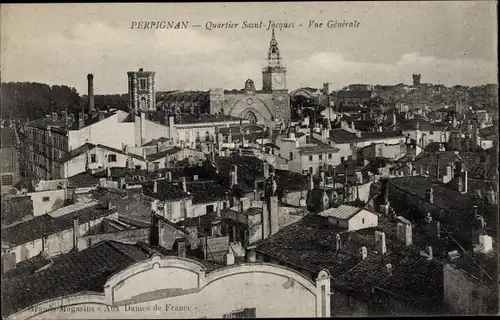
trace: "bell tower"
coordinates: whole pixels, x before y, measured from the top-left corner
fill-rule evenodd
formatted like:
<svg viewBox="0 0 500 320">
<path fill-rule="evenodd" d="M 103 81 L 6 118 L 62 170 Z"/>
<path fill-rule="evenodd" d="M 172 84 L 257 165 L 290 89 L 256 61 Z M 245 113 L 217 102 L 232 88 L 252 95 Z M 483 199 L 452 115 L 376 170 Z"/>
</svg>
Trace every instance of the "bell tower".
<svg viewBox="0 0 500 320">
<path fill-rule="evenodd" d="M 262 73 L 263 77 L 263 91 L 285 90 L 287 89 L 286 82 L 286 69 L 282 62 L 282 58 L 278 47 L 278 43 L 275 36 L 275 32 L 273 28 L 272 35 L 268 52 L 267 65 L 263 69 Z"/>
</svg>

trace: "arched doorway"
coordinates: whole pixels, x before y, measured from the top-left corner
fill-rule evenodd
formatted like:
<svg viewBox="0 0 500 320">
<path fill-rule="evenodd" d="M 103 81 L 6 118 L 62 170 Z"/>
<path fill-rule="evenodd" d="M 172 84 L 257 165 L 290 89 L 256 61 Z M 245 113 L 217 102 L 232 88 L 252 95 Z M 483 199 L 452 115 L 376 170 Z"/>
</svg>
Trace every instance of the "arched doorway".
<svg viewBox="0 0 500 320">
<path fill-rule="evenodd" d="M 247 111 L 243 114 L 243 118 L 248 120 L 253 124 L 257 123 L 257 118 L 255 114 L 251 111 Z"/>
</svg>

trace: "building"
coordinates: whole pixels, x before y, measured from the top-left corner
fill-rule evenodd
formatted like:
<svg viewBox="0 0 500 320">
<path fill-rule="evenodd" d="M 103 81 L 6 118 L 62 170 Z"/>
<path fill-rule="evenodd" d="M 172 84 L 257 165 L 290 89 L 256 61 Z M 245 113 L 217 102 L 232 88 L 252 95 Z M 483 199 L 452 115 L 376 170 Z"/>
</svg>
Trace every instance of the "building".
<svg viewBox="0 0 500 320">
<path fill-rule="evenodd" d="M 378 225 L 378 218 L 377 214 L 371 212 L 365 209 L 346 205 L 342 205 L 336 208 L 330 208 L 317 214 L 327 218 L 329 223 L 338 227 L 346 229 L 348 231 L 353 231 L 366 228 L 375 227 Z"/>
<path fill-rule="evenodd" d="M 156 110 L 155 85 L 155 72 L 149 71 L 144 71 L 142 67 L 137 71 L 131 71 L 127 73 L 128 77 L 128 84 L 129 106 L 130 110 L 139 111 Z"/>
<path fill-rule="evenodd" d="M 351 90 L 341 90 L 335 93 L 334 104 L 337 108 L 341 107 L 358 106 L 366 103 L 372 99 L 376 97 L 375 91 L 371 90 L 364 90 L 360 91 L 356 90 L 357 91 Z"/>
<path fill-rule="evenodd" d="M 286 71 L 276 38 L 273 30 L 268 52 L 267 64 L 262 71 L 262 89 L 257 88 L 255 82 L 251 79 L 246 80 L 242 90 L 225 90 L 221 88 L 213 88 L 208 91 L 189 91 L 181 92 L 177 91 L 164 93 L 160 96 L 157 102 L 158 109 L 166 111 L 170 114 L 183 113 L 189 113 L 196 116 L 205 114 L 222 115 L 245 119 L 252 123 L 273 123 L 277 120 L 286 122 L 290 120 L 291 113 L 290 108 L 290 100 L 287 87 Z"/>
<path fill-rule="evenodd" d="M 443 309 L 443 293 L 442 266 L 426 257 L 420 256 L 419 251 L 398 232 L 396 224 L 383 216 L 379 216 L 378 226 L 351 231 L 328 222 L 329 218 L 316 215 L 308 215 L 299 221 L 284 228 L 268 238 L 255 243 L 255 253 L 258 261 L 270 262 L 291 268 L 311 278 L 317 269 L 327 269 L 331 276 L 331 316 L 369 316 L 385 314 L 439 314 Z M 427 286 L 417 285 L 421 279 L 426 279 Z"/>
<path fill-rule="evenodd" d="M 223 114 L 250 120 L 251 123 L 268 123 L 277 120 L 286 122 L 290 121 L 290 100 L 287 87 L 286 68 L 283 64 L 280 52 L 273 28 L 272 36 L 268 52 L 267 64 L 262 71 L 262 90 L 257 90 L 253 80 L 249 79 L 245 82 L 245 86 L 243 90 L 238 90 L 226 91 L 222 89 L 211 89 L 209 93 L 210 97 L 210 114 Z"/>
<path fill-rule="evenodd" d="M 340 163 L 340 157 L 337 155 L 339 150 L 319 140 L 300 132 L 299 133 L 291 132 L 286 136 L 279 136 L 276 140 L 276 144 L 279 149 L 279 156 L 288 160 L 288 167 L 290 171 L 300 173 L 305 173 L 305 172 L 316 175 L 319 171 L 319 168 L 330 165 L 336 165 Z"/>
<path fill-rule="evenodd" d="M 1 193 L 2 195 L 9 192 L 13 187 L 20 179 L 20 166 L 19 151 L 16 145 L 16 135 L 15 128 L 11 127 L 3 128 L 2 126 L 1 131 L 0 161 L 1 185 Z"/>
<path fill-rule="evenodd" d="M 20 223 L 12 225 L 2 229 L 2 261 L 10 266 L 38 255 L 43 252 L 51 256 L 70 251 L 78 245 L 78 236 L 88 231 L 88 229 L 106 219 L 119 216 L 112 206 L 105 206 L 95 201 L 88 203 L 80 203 L 61 208 L 48 214 L 38 216 Z"/>
<path fill-rule="evenodd" d="M 413 74 L 413 86 L 416 87 L 420 85 L 421 83 L 421 74 Z"/>
<path fill-rule="evenodd" d="M 141 243 L 125 244 L 113 241 L 103 241 L 82 251 L 69 253 L 55 259 L 52 263 L 41 267 L 34 275 L 21 271 L 2 282 L 2 292 L 8 292 L 1 315 L 8 319 L 36 317 L 57 317 L 85 318 L 93 313 L 101 314 L 106 311 L 106 318 L 119 319 L 126 317 L 198 318 L 263 317 L 330 317 L 330 277 L 328 271 L 322 271 L 312 281 L 293 270 L 280 266 L 257 262 L 235 264 L 234 258 L 228 252 L 226 265 L 220 265 L 197 259 L 183 257 L 178 249 L 177 255 L 164 248 Z"/>
</svg>

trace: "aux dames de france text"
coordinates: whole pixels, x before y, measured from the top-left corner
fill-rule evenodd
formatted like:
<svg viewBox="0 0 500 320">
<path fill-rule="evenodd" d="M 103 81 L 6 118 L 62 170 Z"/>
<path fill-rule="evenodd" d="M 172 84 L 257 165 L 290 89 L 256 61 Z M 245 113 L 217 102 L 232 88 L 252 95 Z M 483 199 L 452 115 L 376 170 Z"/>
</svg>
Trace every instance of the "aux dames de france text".
<svg viewBox="0 0 500 320">
<path fill-rule="evenodd" d="M 238 29 L 262 29 L 269 30 L 274 29 L 279 30 L 299 28 L 321 29 L 322 28 L 334 29 L 341 28 L 360 28 L 360 22 L 355 20 L 332 19 L 334 20 L 309 20 L 306 22 L 301 23 L 284 21 L 248 21 L 246 20 L 242 22 L 224 21 L 207 21 L 202 24 L 195 24 L 188 21 L 131 21 L 131 29 L 141 30 L 160 29 L 186 29 L 190 28 L 197 29 L 203 29 L 207 31 L 217 30 Z"/>
</svg>

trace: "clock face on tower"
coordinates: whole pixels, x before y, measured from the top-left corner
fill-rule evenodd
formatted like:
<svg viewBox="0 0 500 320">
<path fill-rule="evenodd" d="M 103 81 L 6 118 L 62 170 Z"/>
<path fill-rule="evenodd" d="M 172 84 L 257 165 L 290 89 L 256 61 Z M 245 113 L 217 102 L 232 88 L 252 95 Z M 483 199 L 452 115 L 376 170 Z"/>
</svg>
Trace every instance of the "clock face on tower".
<svg viewBox="0 0 500 320">
<path fill-rule="evenodd" d="M 282 85 L 283 79 L 282 75 L 280 74 L 274 74 L 273 77 L 273 83 L 277 85 Z"/>
</svg>

